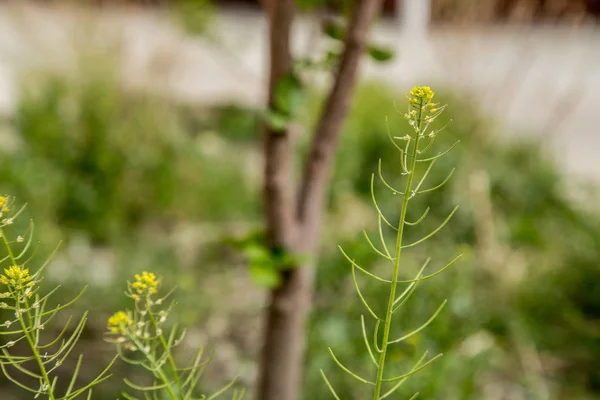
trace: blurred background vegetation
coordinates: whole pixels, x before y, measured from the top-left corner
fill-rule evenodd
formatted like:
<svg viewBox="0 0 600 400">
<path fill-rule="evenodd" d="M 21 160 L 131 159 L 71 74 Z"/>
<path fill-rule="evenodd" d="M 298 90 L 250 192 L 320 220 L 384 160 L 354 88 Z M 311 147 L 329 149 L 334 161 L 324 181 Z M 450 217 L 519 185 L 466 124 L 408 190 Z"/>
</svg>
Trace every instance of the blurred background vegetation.
<svg viewBox="0 0 600 400">
<path fill-rule="evenodd" d="M 0 122 L 0 190 L 28 203 L 27 216 L 35 219 L 41 255 L 48 254 L 59 241 L 63 241 L 45 284 L 61 284 L 65 299 L 90 283 L 75 312 L 92 311 L 80 348 L 86 355 L 84 375 L 99 370 L 112 357 L 112 348 L 101 341 L 107 316 L 125 305 L 126 297 L 118 295 L 131 274 L 147 269 L 163 276 L 165 287 L 178 286 L 175 316 L 190 327 L 188 346 L 207 345 L 217 356 L 206 372 L 205 387 L 210 390 L 241 372 L 243 385 L 253 383 L 265 279 L 259 266 L 250 275 L 246 259 L 231 243 L 261 228 L 260 112 L 233 103 L 209 108 L 179 104 L 166 96 L 123 88 L 108 59 L 105 67 L 68 75 L 42 71 L 24 75 L 17 111 Z M 394 350 L 392 366 L 400 373 L 427 349 L 446 354 L 440 361 L 407 381 L 408 392 L 420 391 L 423 399 L 600 399 L 600 216 L 593 197 L 571 194 L 593 192 L 593 187 L 577 186 L 564 173 L 559 161 L 547 155 L 542 142 L 498 138 L 495 121 L 480 111 L 476 102 L 465 94 L 440 91 L 438 97 L 449 106 L 442 123 L 450 122 L 433 150 L 441 151 L 460 139 L 461 145 L 440 161 L 430 181 L 441 181 L 452 166 L 458 169 L 449 184 L 422 202 L 432 207 L 424 230 L 439 225 L 456 202 L 462 206 L 452 222 L 420 252 L 412 252 L 402 273 L 409 277 L 428 255 L 438 268 L 461 252 L 465 255 L 455 267 L 423 285 L 400 317 L 407 330 L 423 323 L 446 297 L 450 303 L 431 326 Z M 403 102 L 403 95 L 373 83 L 364 83 L 355 95 L 351 113 L 345 125 L 336 164 L 321 250 L 306 367 L 305 400 L 330 398 L 318 371 L 325 368 L 343 398 L 363 399 L 366 394 L 333 364 L 326 349 L 330 344 L 349 367 L 358 372 L 369 363 L 358 325 L 362 309 L 354 291 L 348 265 L 337 249 L 339 243 L 360 264 L 376 270 L 382 266 L 362 237 L 361 229 L 374 230 L 377 216 L 370 204 L 370 178 L 382 157 L 387 181 L 399 183 L 397 158 L 386 137 L 386 115 L 393 133 L 399 135 L 408 128 L 393 104 Z M 392 220 L 397 218 L 399 198 L 381 190 L 379 203 Z M 373 282 L 365 280 L 363 293 L 381 308 L 388 299 Z M 122 385 L 117 378 L 97 389 L 94 398 L 114 399 Z M 312 120 L 322 97 L 315 92 L 309 100 Z M 115 375 L 135 374 L 120 362 L 115 368 Z M 4 386 L 2 398 L 26 398 Z M 301 152 L 306 144 L 304 134 L 297 143 Z"/>
</svg>

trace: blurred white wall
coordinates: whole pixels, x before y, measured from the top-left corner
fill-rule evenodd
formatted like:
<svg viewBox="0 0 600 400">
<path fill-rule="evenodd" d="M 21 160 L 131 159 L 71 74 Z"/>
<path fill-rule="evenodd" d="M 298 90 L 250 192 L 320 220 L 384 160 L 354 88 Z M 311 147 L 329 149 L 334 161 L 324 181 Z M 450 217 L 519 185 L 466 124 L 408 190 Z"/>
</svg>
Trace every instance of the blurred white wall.
<svg viewBox="0 0 600 400">
<path fill-rule="evenodd" d="M 432 26 L 423 30 L 403 29 L 402 18 L 379 23 L 372 38 L 396 48 L 397 56 L 393 62 L 380 66 L 366 60 L 362 71 L 364 77 L 382 80 L 404 91 L 415 83 L 456 88 L 469 94 L 504 126 L 506 134 L 517 133 L 540 135 L 559 154 L 566 170 L 600 181 L 600 165 L 597 161 L 597 151 L 600 147 L 600 136 L 597 131 L 600 125 L 600 30 L 596 27 L 540 27 L 441 28 Z M 124 83 L 166 91 L 179 100 L 197 103 L 213 103 L 231 101 L 261 105 L 265 95 L 266 28 L 264 17 L 260 12 L 249 10 L 231 10 L 217 16 L 215 31 L 218 43 L 203 39 L 185 36 L 159 14 L 136 10 L 131 12 L 105 10 L 91 14 L 84 11 L 64 8 L 41 8 L 1 5 L 0 11 L 0 111 L 10 112 L 18 94 L 17 75 L 31 67 L 48 65 L 67 71 L 74 67 L 78 48 L 90 54 L 99 49 L 116 58 Z M 296 24 L 294 46 L 298 53 L 317 50 L 324 43 L 314 40 L 316 23 L 303 15 Z M 413 6 L 422 28 L 426 9 L 418 9 L 427 1 L 405 0 L 405 7 Z"/>
<path fill-rule="evenodd" d="M 399 5 L 397 8 L 397 16 L 403 32 L 410 33 L 414 35 L 425 35 L 429 29 L 429 25 L 431 16 L 431 0 L 396 0 Z"/>
</svg>

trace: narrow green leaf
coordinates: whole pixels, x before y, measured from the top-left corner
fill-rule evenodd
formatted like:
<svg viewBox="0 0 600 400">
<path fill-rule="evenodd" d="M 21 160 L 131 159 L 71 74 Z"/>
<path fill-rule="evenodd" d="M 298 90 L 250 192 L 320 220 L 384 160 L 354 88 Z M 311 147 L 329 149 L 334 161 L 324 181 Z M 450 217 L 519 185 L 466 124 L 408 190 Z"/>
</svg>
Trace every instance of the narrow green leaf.
<svg viewBox="0 0 600 400">
<path fill-rule="evenodd" d="M 378 174 L 381 181 L 387 188 L 391 190 L 393 194 L 399 194 L 403 195 L 405 194 L 401 191 L 397 190 L 389 184 L 387 182 L 384 178 L 382 172 L 382 163 L 381 159 L 379 159 L 378 164 Z"/>
<path fill-rule="evenodd" d="M 381 380 L 384 382 L 394 382 L 405 378 L 408 377 L 425 368 L 439 358 L 443 356 L 443 354 L 438 354 L 438 355 L 434 357 L 424 364 L 418 368 L 414 369 L 409 372 L 405 374 L 401 375 L 391 378 Z"/>
<path fill-rule="evenodd" d="M 329 0 L 296 0 L 296 4 L 299 9 L 306 10 L 323 6 L 327 4 Z"/>
<path fill-rule="evenodd" d="M 372 316 L 377 320 L 381 320 L 380 319 L 371 308 L 362 294 L 362 293 L 358 284 L 356 277 L 355 271 L 354 264 L 352 264 L 352 276 L 356 291 L 364 305 Z"/>
<path fill-rule="evenodd" d="M 420 162 L 426 162 L 431 161 L 435 159 L 439 158 L 447 154 L 453 150 L 460 142 L 460 140 L 457 140 L 451 147 L 444 151 L 439 153 L 435 156 L 423 159 L 418 159 L 415 161 Z"/>
<path fill-rule="evenodd" d="M 397 343 L 403 341 L 416 334 L 425 328 L 434 320 L 444 307 L 446 305 L 447 301 L 448 300 L 444 300 L 443 302 L 433 315 L 423 324 L 418 328 L 403 336 L 397 339 L 387 342 L 390 344 Z"/>
<path fill-rule="evenodd" d="M 361 377 L 354 373 L 342 364 L 336 357 L 331 348 L 329 348 L 329 350 L 330 354 L 334 361 L 342 370 L 361 382 L 366 383 L 372 385 L 374 385 L 374 383 L 367 380 Z"/>
<path fill-rule="evenodd" d="M 396 231 L 399 229 L 392 224 L 392 223 L 387 220 L 379 207 L 377 202 L 376 199 L 374 191 L 374 184 L 375 176 L 376 175 L 372 174 L 371 179 L 371 193 L 372 201 L 376 209 L 376 210 L 386 224 L 391 228 Z"/>
<path fill-rule="evenodd" d="M 374 61 L 379 62 L 386 62 L 391 60 L 394 56 L 394 52 L 392 49 L 383 47 L 378 45 L 368 45 L 367 51 L 369 55 Z"/>
<path fill-rule="evenodd" d="M 206 400 L 212 400 L 216 398 L 222 394 L 235 384 L 236 380 L 237 382 L 238 377 L 235 377 L 235 378 L 222 388 L 215 393 L 208 397 Z"/>
<path fill-rule="evenodd" d="M 422 215 L 417 221 L 413 222 L 409 222 L 405 220 L 405 224 L 411 226 L 415 226 L 417 225 L 424 220 L 428 213 L 430 209 L 430 207 L 427 207 L 425 211 Z"/>
<path fill-rule="evenodd" d="M 403 245 L 402 248 L 409 248 L 417 245 L 423 242 L 431 237 L 441 230 L 449 221 L 457 210 L 458 210 L 459 206 L 457 205 L 444 221 L 443 221 L 441 225 L 429 234 L 422 238 L 414 242 L 407 245 Z"/>
<path fill-rule="evenodd" d="M 336 400 L 341 400 L 326 377 L 326 376 L 323 370 L 321 368 L 320 372 L 326 384 L 330 390 L 332 394 Z"/>
<path fill-rule="evenodd" d="M 345 252 L 341 246 L 338 246 L 338 247 L 343 255 L 352 265 L 365 274 L 381 282 L 388 283 L 392 283 L 390 282 L 392 281 L 381 278 L 376 275 L 373 274 L 361 267 L 352 260 Z"/>
<path fill-rule="evenodd" d="M 439 184 L 434 187 L 431 188 L 418 191 L 416 192 L 420 194 L 422 193 L 425 193 L 437 190 L 438 189 L 445 185 L 450 179 L 452 176 L 455 170 L 455 168 L 453 168 L 450 172 L 448 176 Z"/>
<path fill-rule="evenodd" d="M 402 379 L 397 383 L 383 395 L 379 398 L 381 400 L 386 398 L 397 390 L 408 378 L 409 377 L 406 377 Z M 411 371 L 412 372 L 419 367 L 427 356 L 428 352 L 429 351 L 425 351 L 423 355 L 412 368 Z"/>
<path fill-rule="evenodd" d="M 426 280 L 434 277 L 438 275 L 453 265 L 456 261 L 462 257 L 462 254 L 458 255 L 458 256 L 443 267 L 437 271 L 431 274 L 424 276 L 421 277 L 417 279 L 405 280 L 398 280 L 398 283 L 407 283 Z M 428 263 L 430 259 L 429 258 L 426 262 Z"/>
<path fill-rule="evenodd" d="M 324 23 L 322 28 L 322 32 L 328 37 L 332 39 L 341 41 L 344 40 L 345 33 L 346 29 L 343 25 L 335 21 L 329 20 Z"/>
<path fill-rule="evenodd" d="M 371 359 L 375 366 L 378 367 L 378 363 L 373 353 L 367 336 L 366 327 L 364 319 L 364 315 L 361 315 L 361 324 L 364 341 Z"/>
<path fill-rule="evenodd" d="M 297 116 L 306 99 L 306 94 L 302 82 L 296 73 L 290 72 L 282 77 L 276 84 L 274 96 L 274 105 L 277 112 L 290 118 Z"/>
<path fill-rule="evenodd" d="M 266 110 L 263 114 L 264 121 L 270 128 L 276 132 L 284 131 L 287 127 L 291 120 L 289 117 L 277 111 L 273 110 Z"/>
<path fill-rule="evenodd" d="M 249 268 L 251 278 L 255 284 L 262 287 L 269 288 L 274 288 L 280 285 L 281 281 L 281 277 L 279 273 L 276 269 L 259 264 L 252 264 Z"/>
</svg>

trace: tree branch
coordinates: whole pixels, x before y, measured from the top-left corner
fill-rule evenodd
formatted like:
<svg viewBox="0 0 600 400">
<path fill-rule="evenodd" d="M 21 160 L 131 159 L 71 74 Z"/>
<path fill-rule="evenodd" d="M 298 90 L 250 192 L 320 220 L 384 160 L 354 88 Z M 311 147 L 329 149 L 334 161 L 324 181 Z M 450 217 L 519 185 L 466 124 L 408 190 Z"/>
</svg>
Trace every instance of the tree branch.
<svg viewBox="0 0 600 400">
<path fill-rule="evenodd" d="M 301 283 L 283 277 L 282 285 L 270 292 L 269 303 L 265 312 L 264 336 L 256 389 L 256 398 L 263 400 L 295 400 L 298 392 L 301 373 L 302 347 L 304 332 L 303 327 L 304 315 L 296 312 L 297 308 L 308 309 L 302 305 L 304 293 L 309 292 Z M 267 236 L 272 250 L 280 248 L 291 252 L 295 247 L 296 224 L 291 163 L 291 142 L 289 129 L 277 130 L 265 125 L 264 132 L 264 153 L 265 159 L 264 180 L 264 198 Z M 277 85 L 281 78 L 291 71 L 292 65 L 290 50 L 290 38 L 295 8 L 295 0 L 276 0 L 264 4 L 268 7 L 270 56 L 269 94 L 268 105 L 271 109 L 274 105 Z"/>
<path fill-rule="evenodd" d="M 364 52 L 370 25 L 381 5 L 381 0 L 357 0 L 355 5 L 346 36 L 344 49 L 333 84 L 317 126 L 306 162 L 305 169 L 300 188 L 297 212 L 297 217 L 303 229 L 302 236 L 306 238 L 308 242 L 301 246 L 310 249 L 314 248 L 317 237 L 331 169 L 342 124 L 347 114 L 351 98 L 357 78 L 359 62 Z"/>
<path fill-rule="evenodd" d="M 329 175 L 341 126 L 346 114 L 356 79 L 359 61 L 363 54 L 369 26 L 382 0 L 356 0 L 345 43 L 345 49 L 332 87 L 315 133 L 299 194 L 299 205 L 295 207 L 291 194 L 292 186 L 290 134 L 288 130 L 276 131 L 265 128 L 265 200 L 268 236 L 272 248 L 280 247 L 292 252 L 300 252 L 306 255 L 314 254 Z M 266 316 L 264 346 L 262 350 L 257 387 L 257 400 L 296 400 L 301 398 L 301 390 L 306 323 L 311 304 L 314 270 L 309 261 L 308 265 L 299 265 L 281 273 L 282 284 L 271 291 Z M 294 0 L 273 0 L 269 4 L 271 70 L 269 85 L 269 106 L 273 106 L 276 84 L 292 68 L 289 44 L 294 7 Z"/>
<path fill-rule="evenodd" d="M 271 246 L 291 248 L 292 244 L 295 225 L 292 185 L 291 160 L 291 143 L 289 130 L 277 131 L 267 126 L 264 131 L 265 177 L 264 195 L 267 226 L 267 231 Z M 274 105 L 275 89 L 277 84 L 282 77 L 290 72 L 292 65 L 289 40 L 294 13 L 294 0 L 278 0 L 270 4 L 269 24 L 270 60 L 269 93 L 268 105 L 271 109 Z"/>
<path fill-rule="evenodd" d="M 269 19 L 273 8 L 273 6 L 274 0 L 259 0 L 259 3 L 266 12 L 268 17 Z"/>
</svg>

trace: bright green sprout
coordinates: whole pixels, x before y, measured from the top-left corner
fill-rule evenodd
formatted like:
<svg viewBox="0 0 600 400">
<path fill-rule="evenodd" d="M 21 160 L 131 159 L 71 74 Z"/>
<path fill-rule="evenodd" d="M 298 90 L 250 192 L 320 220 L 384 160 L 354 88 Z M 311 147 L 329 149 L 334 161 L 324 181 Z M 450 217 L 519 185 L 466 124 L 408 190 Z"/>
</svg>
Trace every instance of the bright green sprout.
<svg viewBox="0 0 600 400">
<path fill-rule="evenodd" d="M 363 231 L 366 240 L 376 253 L 388 261 L 391 266 L 392 273 L 389 279 L 382 278 L 361 267 L 340 247 L 342 254 L 350 262 L 355 289 L 368 314 L 375 320 L 371 341 L 368 336 L 365 315 L 361 316 L 361 327 L 366 348 L 374 366 L 373 377 L 368 379 L 360 376 L 350 370 L 339 361 L 331 348 L 329 350 L 333 361 L 343 370 L 361 382 L 373 386 L 373 400 L 379 400 L 387 398 L 397 391 L 407 379 L 442 356 L 441 353 L 427 360 L 427 351 L 406 373 L 393 377 L 385 377 L 385 369 L 389 346 L 406 340 L 422 331 L 436 318 L 447 302 L 441 304 L 431 317 L 418 328 L 398 338 L 389 338 L 394 315 L 405 305 L 422 281 L 436 276 L 451 266 L 459 259 L 460 255 L 436 272 L 425 275 L 424 272 L 431 259 L 426 259 L 416 276 L 409 280 L 399 280 L 401 254 L 403 250 L 419 245 L 437 233 L 447 224 L 458 208 L 457 206 L 441 224 L 426 236 L 411 243 L 405 243 L 403 239 L 405 227 L 417 226 L 426 218 L 429 208 L 415 222 L 409 222 L 406 218 L 408 206 L 417 195 L 433 191 L 440 188 L 448 182 L 454 171 L 453 168 L 445 180 L 435 186 L 426 189 L 422 187 L 435 162 L 454 148 L 458 142 L 445 151 L 428 157 L 424 156 L 434 143 L 436 136 L 443 128 L 436 130 L 428 128 L 444 110 L 446 106 L 431 102 L 436 94 L 427 86 L 414 86 L 407 95 L 408 108 L 404 116 L 414 132 L 393 138 L 388 128 L 388 134 L 393 146 L 398 150 L 402 175 L 406 177 L 405 189 L 401 190 L 395 189 L 384 179 L 380 160 L 378 168 L 378 177 L 382 184 L 394 194 L 402 194 L 401 212 L 397 226 L 387 219 L 378 205 L 374 194 L 375 174 L 372 175 L 371 184 L 372 201 L 378 214 L 378 231 L 382 249 L 376 248 L 367 233 Z M 371 307 L 361 291 L 356 276 L 356 269 L 370 278 L 389 285 L 389 298 L 387 307 L 384 315 L 380 315 Z M 395 247 L 391 253 L 384 239 L 384 225 L 396 232 Z M 418 163 L 429 163 L 428 167 L 417 182 L 416 169 Z M 341 400 L 322 370 L 322 377 L 336 400 Z M 398 294 L 398 284 L 407 284 L 402 292 Z M 381 342 L 379 341 L 381 328 L 383 329 Z M 411 399 L 417 398 L 418 392 Z"/>
</svg>

